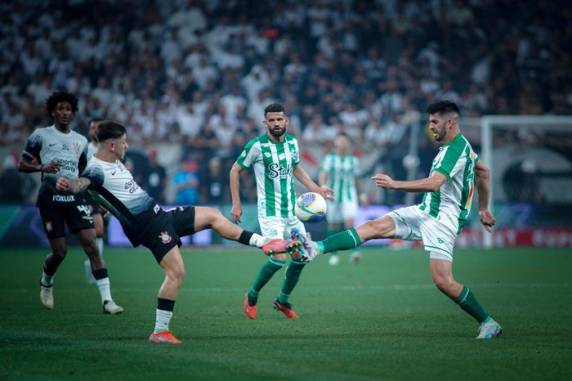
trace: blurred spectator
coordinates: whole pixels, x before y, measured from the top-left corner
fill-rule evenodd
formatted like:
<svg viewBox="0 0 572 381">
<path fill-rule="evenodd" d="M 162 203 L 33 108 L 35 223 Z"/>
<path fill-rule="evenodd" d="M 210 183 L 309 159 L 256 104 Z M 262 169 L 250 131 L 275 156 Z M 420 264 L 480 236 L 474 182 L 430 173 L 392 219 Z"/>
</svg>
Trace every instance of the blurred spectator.
<svg viewBox="0 0 572 381">
<path fill-rule="evenodd" d="M 175 203 L 178 205 L 193 205 L 197 204 L 199 191 L 199 182 L 198 171 L 199 167 L 196 161 L 182 161 L 180 164 L 173 177 L 173 184 L 175 192 Z"/>
<path fill-rule="evenodd" d="M 167 177 L 165 168 L 157 162 L 157 150 L 153 148 L 148 150 L 148 156 L 149 162 L 147 170 L 144 172 L 145 180 L 145 189 L 150 196 L 159 204 L 164 204 L 166 201 L 165 193 L 166 189 Z"/>
</svg>

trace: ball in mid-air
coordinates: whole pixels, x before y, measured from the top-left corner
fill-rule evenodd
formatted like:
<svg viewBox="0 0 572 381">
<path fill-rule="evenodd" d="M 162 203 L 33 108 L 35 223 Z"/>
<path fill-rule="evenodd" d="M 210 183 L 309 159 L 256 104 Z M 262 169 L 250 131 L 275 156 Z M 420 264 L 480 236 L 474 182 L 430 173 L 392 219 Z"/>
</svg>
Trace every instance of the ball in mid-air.
<svg viewBox="0 0 572 381">
<path fill-rule="evenodd" d="M 327 205 L 325 200 L 320 194 L 313 192 L 308 192 L 299 196 L 296 201 L 295 209 L 295 213 L 298 218 L 302 221 L 307 222 L 314 222 L 323 220 L 325 218 L 327 210 Z"/>
</svg>

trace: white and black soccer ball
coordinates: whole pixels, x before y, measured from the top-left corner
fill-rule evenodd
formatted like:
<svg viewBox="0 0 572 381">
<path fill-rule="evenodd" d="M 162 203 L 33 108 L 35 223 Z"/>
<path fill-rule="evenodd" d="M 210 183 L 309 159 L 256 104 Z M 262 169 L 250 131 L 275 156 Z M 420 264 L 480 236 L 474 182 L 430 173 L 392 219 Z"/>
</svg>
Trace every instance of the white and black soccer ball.
<svg viewBox="0 0 572 381">
<path fill-rule="evenodd" d="M 315 222 L 324 220 L 327 212 L 327 205 L 325 200 L 320 194 L 313 192 L 308 192 L 299 196 L 296 201 L 295 208 L 295 214 L 301 221 L 306 222 Z"/>
</svg>

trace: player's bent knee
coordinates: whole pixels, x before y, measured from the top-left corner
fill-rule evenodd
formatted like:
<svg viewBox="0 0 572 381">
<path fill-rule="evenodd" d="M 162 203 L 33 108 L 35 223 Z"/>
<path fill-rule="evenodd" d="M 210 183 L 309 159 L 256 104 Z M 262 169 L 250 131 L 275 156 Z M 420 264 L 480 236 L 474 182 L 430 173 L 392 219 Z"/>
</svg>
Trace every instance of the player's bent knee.
<svg viewBox="0 0 572 381">
<path fill-rule="evenodd" d="M 436 287 L 443 292 L 447 293 L 451 291 L 454 287 L 455 283 L 453 279 L 450 276 L 433 275 L 433 281 Z"/>
<path fill-rule="evenodd" d="M 274 259 L 282 261 L 286 261 L 288 259 L 288 255 L 284 253 L 278 253 L 280 254 L 275 254 L 271 256 Z"/>
</svg>

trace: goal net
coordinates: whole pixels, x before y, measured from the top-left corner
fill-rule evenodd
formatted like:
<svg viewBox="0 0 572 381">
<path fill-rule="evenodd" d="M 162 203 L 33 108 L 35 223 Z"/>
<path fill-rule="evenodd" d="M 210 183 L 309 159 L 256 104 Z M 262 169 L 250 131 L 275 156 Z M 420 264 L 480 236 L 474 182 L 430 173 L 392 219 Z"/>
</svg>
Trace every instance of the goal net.
<svg viewBox="0 0 572 381">
<path fill-rule="evenodd" d="M 572 246 L 572 116 L 485 116 L 479 119 L 480 128 L 481 158 L 491 169 L 491 206 L 497 219 L 497 228 L 493 234 L 480 233 L 485 247 L 502 246 L 528 246 L 567 247 Z"/>
</svg>

